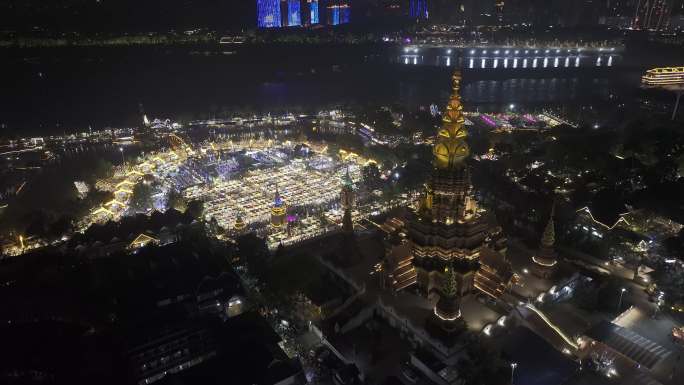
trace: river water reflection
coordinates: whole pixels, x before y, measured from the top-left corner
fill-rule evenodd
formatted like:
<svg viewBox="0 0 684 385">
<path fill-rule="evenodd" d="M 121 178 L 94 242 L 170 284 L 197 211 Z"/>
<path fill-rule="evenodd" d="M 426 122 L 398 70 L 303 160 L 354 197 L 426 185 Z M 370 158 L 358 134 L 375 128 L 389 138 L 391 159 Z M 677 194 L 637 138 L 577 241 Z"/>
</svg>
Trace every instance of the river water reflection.
<svg viewBox="0 0 684 385">
<path fill-rule="evenodd" d="M 463 49 L 394 47 L 364 49 L 344 47 L 330 47 L 324 53 L 310 47 L 289 48 L 242 49 L 227 55 L 215 50 L 202 55 L 189 50 L 112 49 L 102 50 L 52 51 L 48 53 L 16 52 L 6 56 L 7 71 L 0 72 L 0 84 L 6 84 L 12 92 L 0 93 L 0 126 L 3 132 L 59 132 L 107 127 L 136 126 L 140 123 L 143 110 L 148 116 L 184 121 L 249 113 L 314 113 L 322 109 L 397 104 L 410 109 L 444 103 L 448 96 L 449 78 L 455 67 L 464 69 L 463 98 L 468 109 L 496 109 L 514 102 L 524 107 L 535 108 L 571 103 L 607 102 L 614 94 L 627 94 L 638 90 L 640 69 L 622 65 L 624 53 L 618 51 L 576 50 L 565 51 L 479 48 Z"/>
</svg>

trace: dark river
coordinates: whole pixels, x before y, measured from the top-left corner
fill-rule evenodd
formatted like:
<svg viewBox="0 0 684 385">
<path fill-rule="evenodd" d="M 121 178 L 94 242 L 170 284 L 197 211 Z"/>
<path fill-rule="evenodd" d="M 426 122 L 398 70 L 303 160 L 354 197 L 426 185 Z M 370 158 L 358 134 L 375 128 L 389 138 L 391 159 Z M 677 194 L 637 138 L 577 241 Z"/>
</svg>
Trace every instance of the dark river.
<svg viewBox="0 0 684 385">
<path fill-rule="evenodd" d="M 456 66 L 464 70 L 462 95 L 467 109 L 496 110 L 514 103 L 521 108 L 532 109 L 583 104 L 599 106 L 612 103 L 616 95 L 626 99 L 639 94 L 639 78 L 644 69 L 665 64 L 655 54 L 645 59 L 629 51 L 583 52 L 573 51 L 507 52 L 503 49 L 459 49 L 391 47 L 307 46 L 303 47 L 204 47 L 72 48 L 2 51 L 4 70 L 0 72 L 0 135 L 61 133 L 106 127 L 136 126 L 140 124 L 143 110 L 149 117 L 169 118 L 184 121 L 249 113 L 313 112 L 332 107 L 355 107 L 380 104 L 398 104 L 411 109 L 435 103 L 441 105 L 448 97 L 450 76 Z"/>
</svg>

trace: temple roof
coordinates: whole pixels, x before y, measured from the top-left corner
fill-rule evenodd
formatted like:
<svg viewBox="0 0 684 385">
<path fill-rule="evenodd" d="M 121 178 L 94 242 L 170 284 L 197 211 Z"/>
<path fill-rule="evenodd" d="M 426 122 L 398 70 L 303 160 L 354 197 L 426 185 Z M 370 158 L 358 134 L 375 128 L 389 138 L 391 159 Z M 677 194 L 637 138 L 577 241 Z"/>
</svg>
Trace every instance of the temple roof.
<svg viewBox="0 0 684 385">
<path fill-rule="evenodd" d="M 499 253 L 488 248 L 483 248 L 480 254 L 480 261 L 481 265 L 485 265 L 495 272 L 499 279 L 500 279 L 504 282 L 508 281 L 512 278 L 513 274 L 512 266 L 505 256 Z"/>
</svg>

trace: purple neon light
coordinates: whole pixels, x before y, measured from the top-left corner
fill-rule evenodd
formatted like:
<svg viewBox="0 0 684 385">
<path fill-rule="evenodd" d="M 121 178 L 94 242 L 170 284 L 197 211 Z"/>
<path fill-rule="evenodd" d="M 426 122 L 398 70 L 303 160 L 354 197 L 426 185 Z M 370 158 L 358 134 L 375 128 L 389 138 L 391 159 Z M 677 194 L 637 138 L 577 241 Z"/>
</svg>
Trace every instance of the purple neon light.
<svg viewBox="0 0 684 385">
<path fill-rule="evenodd" d="M 527 114 L 522 117 L 527 121 L 531 123 L 538 123 L 538 121 L 531 115 Z"/>
<path fill-rule="evenodd" d="M 486 115 L 481 115 L 481 119 L 490 126 L 495 127 L 497 126 L 497 123 L 490 117 Z"/>
</svg>

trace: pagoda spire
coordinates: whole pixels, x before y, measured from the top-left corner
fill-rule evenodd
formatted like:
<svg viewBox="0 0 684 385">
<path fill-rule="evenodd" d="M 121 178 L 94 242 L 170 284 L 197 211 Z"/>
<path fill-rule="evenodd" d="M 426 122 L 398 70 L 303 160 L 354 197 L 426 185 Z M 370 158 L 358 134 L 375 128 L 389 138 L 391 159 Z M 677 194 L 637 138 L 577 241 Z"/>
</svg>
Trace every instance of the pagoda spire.
<svg viewBox="0 0 684 385">
<path fill-rule="evenodd" d="M 544 278 L 550 277 L 554 272 L 558 262 L 556 253 L 554 249 L 555 241 L 555 225 L 554 221 L 556 200 L 554 199 L 549 220 L 544 230 L 537 255 L 533 256 L 532 259 L 534 263 L 534 270 L 536 274 Z"/>
<path fill-rule="evenodd" d="M 285 223 L 286 212 L 286 208 L 284 203 L 280 195 L 277 182 L 276 184 L 276 189 L 275 193 L 273 206 L 271 208 L 271 225 L 276 228 L 281 228 Z"/>
<path fill-rule="evenodd" d="M 346 233 L 353 233 L 353 224 L 351 212 L 352 206 L 353 208 L 355 198 L 353 182 L 349 173 L 349 167 L 347 167 L 346 173 L 342 177 L 342 189 L 340 195 L 340 199 L 341 205 L 344 211 L 342 223 L 343 225 L 343 231 Z"/>
<path fill-rule="evenodd" d="M 420 215 L 430 220 L 450 225 L 456 222 L 469 220 L 475 216 L 476 209 L 475 202 L 470 195 L 472 189 L 469 172 L 466 161 L 470 154 L 470 149 L 466 141 L 467 133 L 460 94 L 460 88 L 461 76 L 460 71 L 456 71 L 453 76 L 452 93 L 442 120 L 442 126 L 439 131 L 433 149 L 433 162 L 434 168 L 430 179 L 426 185 L 425 193 L 420 206 Z"/>
<path fill-rule="evenodd" d="M 555 225 L 554 221 L 556 200 L 554 199 L 549 220 L 546 226 L 542 236 L 541 243 L 543 247 L 548 248 L 553 248 L 555 243 Z"/>
<path fill-rule="evenodd" d="M 349 170 L 349 166 L 347 166 L 345 175 L 343 175 L 342 179 L 344 188 L 348 188 L 353 189 L 353 181 L 350 175 Z"/>
<path fill-rule="evenodd" d="M 442 127 L 438 133 L 437 142 L 433 149 L 434 165 L 440 169 L 451 169 L 462 168 L 465 159 L 469 157 L 470 153 L 470 149 L 465 139 L 468 135 L 465 125 L 465 119 L 463 115 L 463 108 L 460 95 L 460 88 L 461 76 L 460 71 L 456 71 L 452 78 L 453 85 L 451 95 L 442 122 Z"/>
<path fill-rule="evenodd" d="M 442 286 L 440 298 L 434 308 L 434 313 L 441 321 L 449 323 L 455 321 L 461 317 L 460 303 L 459 298 L 459 287 L 458 278 L 452 262 L 448 267 L 445 268 L 445 274 Z M 451 326 L 444 325 L 448 330 Z"/>
<path fill-rule="evenodd" d="M 445 281 L 443 289 L 443 292 L 446 297 L 455 297 L 458 293 L 458 286 L 457 277 L 455 273 L 455 269 L 453 268 L 453 264 L 451 264 L 446 273 Z"/>
<path fill-rule="evenodd" d="M 278 184 L 276 181 L 275 188 L 274 203 L 274 207 L 278 207 L 282 206 L 282 199 L 279 192 Z"/>
</svg>

